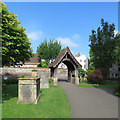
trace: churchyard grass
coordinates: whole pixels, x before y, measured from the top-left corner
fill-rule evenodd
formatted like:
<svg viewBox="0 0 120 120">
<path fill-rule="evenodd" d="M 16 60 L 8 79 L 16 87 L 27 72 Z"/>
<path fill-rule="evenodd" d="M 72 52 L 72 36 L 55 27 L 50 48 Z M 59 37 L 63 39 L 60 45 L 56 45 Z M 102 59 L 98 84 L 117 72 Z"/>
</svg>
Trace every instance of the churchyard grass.
<svg viewBox="0 0 120 120">
<path fill-rule="evenodd" d="M 104 81 L 103 84 L 99 85 L 100 84 L 89 84 L 85 81 L 80 82 L 80 85 L 78 86 L 83 87 L 96 88 L 108 88 L 113 89 L 118 86 L 118 83 L 117 82 L 113 83 L 115 82 Z"/>
<path fill-rule="evenodd" d="M 39 100 L 38 103 L 39 104 L 19 104 L 17 103 L 18 97 L 18 86 L 16 85 L 6 85 L 4 90 L 2 94 L 3 95 L 2 106 L 2 118 L 70 118 L 72 117 L 71 112 L 71 108 L 68 101 L 66 96 L 63 90 L 59 87 L 58 86 L 54 87 L 54 86 L 50 84 L 50 88 L 46 89 L 41 89 L 40 91 L 41 95 Z"/>
</svg>

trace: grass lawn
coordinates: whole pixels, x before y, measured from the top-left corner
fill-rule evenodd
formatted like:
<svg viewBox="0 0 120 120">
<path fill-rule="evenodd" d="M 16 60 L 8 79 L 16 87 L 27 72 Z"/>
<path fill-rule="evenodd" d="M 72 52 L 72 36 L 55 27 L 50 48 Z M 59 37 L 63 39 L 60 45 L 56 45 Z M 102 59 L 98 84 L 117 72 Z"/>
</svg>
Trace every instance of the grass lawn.
<svg viewBox="0 0 120 120">
<path fill-rule="evenodd" d="M 40 90 L 41 94 L 40 98 L 38 102 L 38 104 L 17 104 L 18 97 L 17 92 L 18 90 L 17 85 L 7 85 L 3 93 L 2 116 L 4 118 L 72 118 L 71 112 L 71 108 L 64 92 L 60 87 L 53 87 L 51 84 L 49 89 L 42 89 Z"/>
<path fill-rule="evenodd" d="M 0 102 L 0 120 L 2 119 L 2 104 Z"/>
<path fill-rule="evenodd" d="M 110 88 L 110 89 L 114 88 L 118 86 L 118 83 L 115 83 L 106 81 L 102 84 L 104 85 L 93 84 L 89 84 L 85 81 L 82 82 L 81 81 L 79 86 L 82 87 L 96 88 Z"/>
</svg>

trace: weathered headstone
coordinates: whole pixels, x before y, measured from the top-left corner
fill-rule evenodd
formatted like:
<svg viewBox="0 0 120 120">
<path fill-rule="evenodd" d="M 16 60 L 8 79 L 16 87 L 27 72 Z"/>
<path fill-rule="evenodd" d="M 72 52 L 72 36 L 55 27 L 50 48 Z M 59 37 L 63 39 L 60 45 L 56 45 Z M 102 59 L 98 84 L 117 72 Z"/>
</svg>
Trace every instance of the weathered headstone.
<svg viewBox="0 0 120 120">
<path fill-rule="evenodd" d="M 40 96 L 40 78 L 37 78 L 36 74 L 37 76 L 37 71 L 32 71 L 32 76 L 29 78 L 19 78 L 18 81 L 19 79 L 18 86 L 18 103 L 29 104 L 37 104 L 37 102 Z"/>
</svg>

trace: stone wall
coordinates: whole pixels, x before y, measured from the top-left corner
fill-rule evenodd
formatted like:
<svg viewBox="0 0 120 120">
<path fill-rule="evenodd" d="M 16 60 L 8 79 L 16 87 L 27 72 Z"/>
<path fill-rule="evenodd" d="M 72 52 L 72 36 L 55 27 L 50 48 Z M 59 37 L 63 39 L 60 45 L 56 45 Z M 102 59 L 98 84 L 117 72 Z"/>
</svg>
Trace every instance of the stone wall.
<svg viewBox="0 0 120 120">
<path fill-rule="evenodd" d="M 4 73 L 7 72 L 13 74 L 17 74 L 22 75 L 23 74 L 24 75 L 31 76 L 32 70 L 37 70 L 38 72 L 38 77 L 42 78 L 40 80 L 40 88 L 49 88 L 49 84 L 50 70 L 49 68 L 25 68 L 27 67 L 23 68 L 24 67 L 20 68 L 8 67 L 5 68 L 0 68 L 0 73 Z M 57 77 L 60 79 L 67 79 L 68 74 L 68 70 L 66 69 L 58 68 L 57 71 Z"/>
<path fill-rule="evenodd" d="M 64 68 L 65 69 L 61 68 L 58 68 L 57 71 L 57 77 L 60 79 L 67 79 L 68 77 L 68 69 Z"/>
<path fill-rule="evenodd" d="M 37 70 L 38 72 L 38 77 L 42 78 L 40 80 L 40 88 L 49 88 L 49 84 L 50 70 L 49 68 L 17 68 L 11 67 L 7 67 L 5 68 L 0 68 L 0 73 L 4 73 L 7 72 L 11 74 L 25 75 L 30 76 L 31 76 L 32 70 Z"/>
</svg>

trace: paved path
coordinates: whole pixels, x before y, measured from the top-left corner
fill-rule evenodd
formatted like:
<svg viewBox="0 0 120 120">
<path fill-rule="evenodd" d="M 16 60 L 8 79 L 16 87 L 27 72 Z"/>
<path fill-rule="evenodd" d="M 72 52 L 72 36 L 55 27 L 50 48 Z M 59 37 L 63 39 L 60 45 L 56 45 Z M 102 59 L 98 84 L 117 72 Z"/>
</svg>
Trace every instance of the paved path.
<svg viewBox="0 0 120 120">
<path fill-rule="evenodd" d="M 87 88 L 79 87 L 74 84 L 69 83 L 65 82 L 61 81 L 63 82 L 59 82 L 59 85 L 64 91 L 65 92 L 71 106 L 72 110 L 72 117 L 75 118 L 118 118 L 118 98 L 115 96 L 111 94 L 111 90 L 102 89 L 96 88 Z"/>
</svg>

